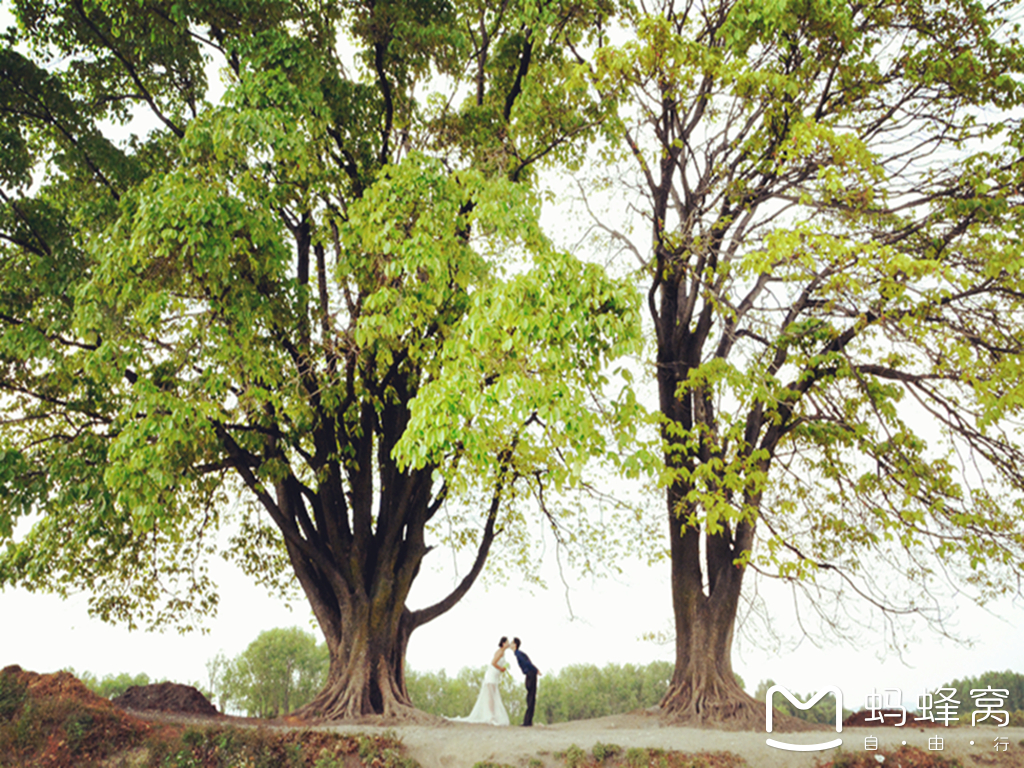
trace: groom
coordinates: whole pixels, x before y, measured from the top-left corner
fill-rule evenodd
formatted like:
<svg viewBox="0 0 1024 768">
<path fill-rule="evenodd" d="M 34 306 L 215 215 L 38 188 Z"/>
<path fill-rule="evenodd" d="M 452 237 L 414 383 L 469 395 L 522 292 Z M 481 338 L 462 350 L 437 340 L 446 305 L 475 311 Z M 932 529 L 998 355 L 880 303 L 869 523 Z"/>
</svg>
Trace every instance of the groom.
<svg viewBox="0 0 1024 768">
<path fill-rule="evenodd" d="M 514 654 L 525 677 L 525 685 L 527 693 L 527 707 L 522 726 L 531 726 L 536 702 L 537 678 L 541 673 L 532 663 L 526 653 L 520 650 L 521 640 L 516 636 L 513 640 Z"/>
</svg>

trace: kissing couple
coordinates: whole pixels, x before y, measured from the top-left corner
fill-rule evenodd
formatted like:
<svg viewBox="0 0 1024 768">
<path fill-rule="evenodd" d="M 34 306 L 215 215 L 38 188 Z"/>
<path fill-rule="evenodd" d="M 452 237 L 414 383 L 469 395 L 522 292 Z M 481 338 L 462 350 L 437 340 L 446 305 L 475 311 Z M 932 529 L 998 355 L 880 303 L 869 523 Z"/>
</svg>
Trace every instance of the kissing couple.
<svg viewBox="0 0 1024 768">
<path fill-rule="evenodd" d="M 475 706 L 468 717 L 448 718 L 457 722 L 485 723 L 496 725 L 510 725 L 510 719 L 502 702 L 499 689 L 500 675 L 508 670 L 508 663 L 505 659 L 505 653 L 511 647 L 521 670 L 525 676 L 525 684 L 527 695 L 527 707 L 522 726 L 532 726 L 536 700 L 537 678 L 542 674 L 534 665 L 527 654 L 521 650 L 521 640 L 516 636 L 510 643 L 506 635 L 499 640 L 498 648 L 487 668 Z"/>
</svg>

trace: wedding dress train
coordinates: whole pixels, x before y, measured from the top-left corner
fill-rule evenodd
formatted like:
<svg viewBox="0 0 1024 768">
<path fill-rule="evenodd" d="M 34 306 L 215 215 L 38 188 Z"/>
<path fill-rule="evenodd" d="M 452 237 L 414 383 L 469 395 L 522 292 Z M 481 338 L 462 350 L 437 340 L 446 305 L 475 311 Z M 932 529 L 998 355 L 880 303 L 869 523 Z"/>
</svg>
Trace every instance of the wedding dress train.
<svg viewBox="0 0 1024 768">
<path fill-rule="evenodd" d="M 468 717 L 455 717 L 447 719 L 459 722 L 480 723 L 486 723 L 494 725 L 506 726 L 510 724 L 509 717 L 500 696 L 499 685 L 501 672 L 491 663 L 486 670 L 479 694 L 473 710 Z"/>
</svg>

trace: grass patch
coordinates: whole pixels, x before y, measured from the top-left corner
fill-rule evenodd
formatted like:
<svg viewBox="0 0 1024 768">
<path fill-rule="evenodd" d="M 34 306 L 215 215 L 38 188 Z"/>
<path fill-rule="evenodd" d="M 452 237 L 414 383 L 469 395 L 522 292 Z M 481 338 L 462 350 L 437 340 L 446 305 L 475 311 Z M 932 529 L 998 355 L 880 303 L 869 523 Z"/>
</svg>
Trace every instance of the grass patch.
<svg viewBox="0 0 1024 768">
<path fill-rule="evenodd" d="M 963 764 L 955 758 L 945 758 L 935 753 L 909 746 L 903 746 L 891 751 L 880 750 L 849 752 L 840 751 L 831 760 L 823 762 L 819 759 L 816 764 L 817 768 L 878 768 L 879 764 L 876 755 L 885 758 L 884 765 L 900 765 L 904 768 L 963 768 Z"/>
<path fill-rule="evenodd" d="M 566 768 L 591 768 L 594 764 L 592 760 L 584 750 L 575 744 L 571 744 L 562 754 L 561 758 Z"/>
<path fill-rule="evenodd" d="M 616 760 L 610 764 L 622 766 L 622 768 L 747 768 L 748 765 L 744 759 L 730 752 L 699 753 L 695 754 L 651 748 L 634 748 L 627 749 L 621 761 Z"/>
<path fill-rule="evenodd" d="M 98 763 L 112 753 L 135 746 L 139 742 L 140 730 L 126 725 L 123 717 L 115 709 L 97 710 L 75 700 L 35 699 L 27 695 L 22 705 L 11 718 L 0 722 L 0 766 L 46 765 L 54 768 L 88 766 Z"/>
<path fill-rule="evenodd" d="M 619 754 L 622 750 L 618 745 L 610 744 L 604 744 L 598 741 L 591 750 L 595 760 L 602 762 Z"/>
<path fill-rule="evenodd" d="M 26 685 L 20 680 L 16 674 L 5 669 L 0 674 L 0 722 L 11 720 L 20 708 L 26 697 Z"/>
<path fill-rule="evenodd" d="M 407 768 L 418 768 L 418 763 L 402 754 L 400 741 L 393 734 L 341 736 L 308 730 L 282 731 L 228 727 L 188 728 L 175 738 L 160 736 L 146 740 L 147 760 L 141 764 L 147 768 L 234 768 L 241 765 L 247 768 Z"/>
</svg>

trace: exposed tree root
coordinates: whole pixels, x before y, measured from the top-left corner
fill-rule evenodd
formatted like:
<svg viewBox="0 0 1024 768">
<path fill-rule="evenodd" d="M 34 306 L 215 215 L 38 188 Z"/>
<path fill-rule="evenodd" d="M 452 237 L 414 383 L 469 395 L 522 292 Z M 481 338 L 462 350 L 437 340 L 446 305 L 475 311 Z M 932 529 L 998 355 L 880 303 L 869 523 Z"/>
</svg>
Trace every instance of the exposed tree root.
<svg viewBox="0 0 1024 768">
<path fill-rule="evenodd" d="M 662 718 L 667 724 L 735 731 L 753 730 L 764 731 L 766 724 L 766 703 L 752 698 L 736 686 L 730 690 L 724 690 L 719 686 L 707 686 L 694 695 L 690 686 L 672 686 L 662 701 L 660 708 Z M 786 732 L 824 730 L 825 726 L 810 723 L 782 713 L 776 709 L 773 713 L 773 731 Z"/>
<path fill-rule="evenodd" d="M 336 722 L 342 721 L 350 723 L 387 725 L 414 724 L 436 725 L 445 722 L 442 718 L 418 710 L 412 704 L 407 695 L 386 670 L 370 683 L 365 674 L 357 674 L 345 677 L 341 676 L 332 681 L 308 704 L 294 712 L 293 716 L 313 723 Z"/>
<path fill-rule="evenodd" d="M 316 725 L 330 723 L 342 723 L 360 725 L 370 725 L 386 727 L 401 725 L 418 725 L 437 726 L 447 724 L 445 719 L 435 715 L 421 711 L 413 707 L 408 707 L 399 712 L 394 712 L 390 714 L 369 714 L 350 716 L 332 716 L 328 714 L 312 712 L 296 712 L 288 718 L 295 716 L 302 719 L 305 724 Z"/>
</svg>

